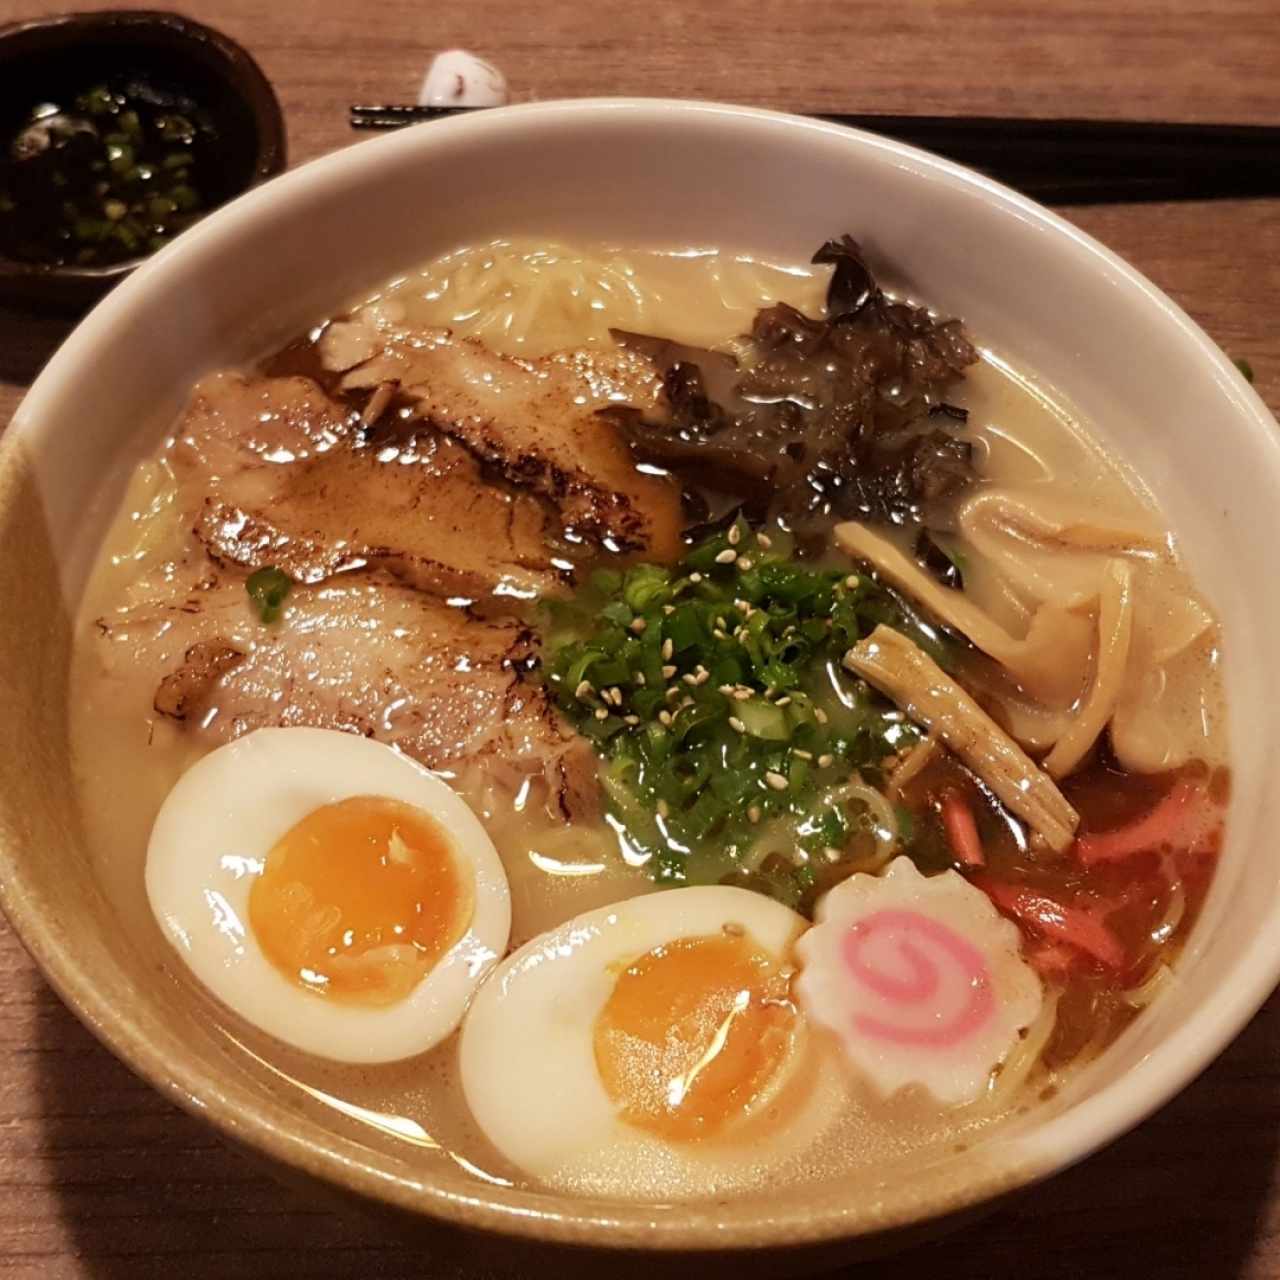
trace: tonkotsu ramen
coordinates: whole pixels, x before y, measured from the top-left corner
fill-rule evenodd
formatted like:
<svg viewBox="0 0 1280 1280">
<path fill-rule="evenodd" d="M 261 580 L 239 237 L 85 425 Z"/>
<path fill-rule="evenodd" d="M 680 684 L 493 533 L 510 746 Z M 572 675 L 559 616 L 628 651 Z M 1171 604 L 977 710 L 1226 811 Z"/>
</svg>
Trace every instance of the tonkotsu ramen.
<svg viewBox="0 0 1280 1280">
<path fill-rule="evenodd" d="M 135 476 L 98 558 L 76 640 L 72 730 L 82 811 L 100 878 L 131 935 L 178 981 L 200 984 L 230 1051 L 334 1109 L 335 1123 L 494 1182 L 665 1202 L 851 1174 L 873 1187 L 981 1139 L 1104 1051 L 1170 981 L 1218 859 L 1228 788 L 1216 620 L 1185 574 L 1175 539 L 1143 485 L 1070 414 L 955 319 L 882 290 L 873 263 L 847 234 L 797 264 L 708 249 L 505 242 L 459 248 L 353 301 L 253 367 L 209 372 Z"/>
</svg>

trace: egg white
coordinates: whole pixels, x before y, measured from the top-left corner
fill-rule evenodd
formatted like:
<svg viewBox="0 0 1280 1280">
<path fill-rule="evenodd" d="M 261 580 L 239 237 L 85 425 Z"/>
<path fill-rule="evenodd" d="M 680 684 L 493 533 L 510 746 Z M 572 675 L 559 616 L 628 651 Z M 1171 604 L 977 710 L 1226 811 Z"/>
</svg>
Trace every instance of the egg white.
<svg viewBox="0 0 1280 1280">
<path fill-rule="evenodd" d="M 582 1194 L 659 1198 L 700 1196 L 761 1183 L 778 1165 L 803 1153 L 834 1120 L 845 1103 L 844 1076 L 826 1041 L 810 1035 L 802 1022 L 794 1062 L 776 1097 L 727 1134 L 688 1143 L 670 1141 L 622 1121 L 599 1076 L 594 1059 L 594 1027 L 623 967 L 653 949 L 677 940 L 718 934 L 725 925 L 740 925 L 754 945 L 785 963 L 806 920 L 764 896 L 731 886 L 679 888 L 631 899 L 581 915 L 521 947 L 490 976 L 472 1002 L 460 1038 L 460 1076 L 466 1101 L 483 1132 L 509 1161 L 550 1185 Z"/>
<path fill-rule="evenodd" d="M 367 1064 L 395 1061 L 426 1052 L 455 1030 L 475 986 L 506 950 L 510 928 L 510 898 L 504 869 L 486 831 L 465 803 L 440 779 L 388 746 L 344 732 L 300 727 L 261 729 L 215 750 L 188 770 L 171 790 L 155 821 L 148 846 L 145 879 L 150 906 L 164 933 L 197 978 L 228 1007 L 260 1029 L 301 1050 L 340 1062 Z M 255 939 L 249 921 L 249 894 L 271 848 L 288 830 L 317 808 L 357 796 L 377 796 L 414 806 L 434 818 L 448 836 L 460 874 L 473 884 L 474 912 L 466 932 L 402 1001 L 378 1007 L 340 1003 L 295 985 L 270 962 Z"/>
</svg>

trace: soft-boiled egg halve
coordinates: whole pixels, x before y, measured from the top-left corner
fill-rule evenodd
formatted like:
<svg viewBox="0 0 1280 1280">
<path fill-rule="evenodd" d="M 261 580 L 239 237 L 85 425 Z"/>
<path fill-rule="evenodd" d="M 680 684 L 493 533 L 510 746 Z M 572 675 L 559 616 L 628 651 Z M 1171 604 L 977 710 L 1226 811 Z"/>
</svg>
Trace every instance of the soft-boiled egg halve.
<svg viewBox="0 0 1280 1280">
<path fill-rule="evenodd" d="M 813 1034 L 791 996 L 794 942 L 808 922 L 787 908 L 754 892 L 724 885 L 667 890 L 585 913 L 519 948 L 480 988 L 463 1025 L 460 1047 L 461 1082 L 469 1108 L 483 1132 L 508 1160 L 546 1184 L 584 1194 L 679 1198 L 759 1184 L 784 1163 L 799 1158 L 839 1115 L 844 1098 L 843 1072 L 833 1068 L 830 1045 Z"/>
<path fill-rule="evenodd" d="M 462 1090 L 477 1126 L 508 1161 L 544 1184 L 581 1194 L 676 1199 L 747 1189 L 794 1169 L 839 1121 L 862 1083 L 883 1097 L 922 1085 L 941 1105 L 974 1102 L 1040 1011 L 1041 985 L 1021 958 L 1018 932 L 979 891 L 952 873 L 927 879 L 901 857 L 880 877 L 856 875 L 823 898 L 815 926 L 767 896 L 725 885 L 647 893 L 576 917 L 503 958 L 510 934 L 510 895 L 501 862 L 481 823 L 444 782 L 390 747 L 334 730 L 261 729 L 212 752 L 181 777 L 160 809 L 147 850 L 146 887 L 156 920 L 196 977 L 233 1012 L 283 1042 L 321 1057 L 360 1065 L 392 1062 L 427 1052 L 463 1024 L 457 1056 Z"/>
<path fill-rule="evenodd" d="M 187 771 L 168 795 L 154 824 L 147 852 L 146 887 L 152 909 L 164 933 L 199 980 L 226 1005 L 256 1027 L 299 1049 L 333 1060 L 368 1064 L 395 1061 L 427 1051 L 454 1031 L 476 986 L 506 950 L 510 927 L 509 891 L 501 862 L 482 824 L 445 783 L 390 747 L 348 733 L 310 728 L 261 729 L 213 751 Z"/>
</svg>

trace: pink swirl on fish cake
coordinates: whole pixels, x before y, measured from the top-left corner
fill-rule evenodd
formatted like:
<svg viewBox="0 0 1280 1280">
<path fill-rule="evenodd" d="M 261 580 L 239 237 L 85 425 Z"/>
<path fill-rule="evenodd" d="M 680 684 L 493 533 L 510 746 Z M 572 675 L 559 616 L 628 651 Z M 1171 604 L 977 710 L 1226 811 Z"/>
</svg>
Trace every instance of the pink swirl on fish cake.
<svg viewBox="0 0 1280 1280">
<path fill-rule="evenodd" d="M 929 1012 L 928 1003 L 934 1000 L 943 984 L 936 954 L 940 952 L 969 993 L 963 1007 L 954 1011 L 943 1008 L 931 1012 L 946 1019 L 930 1025 L 900 1025 L 861 1012 L 854 1014 L 854 1026 L 861 1035 L 897 1044 L 950 1049 L 977 1034 L 991 1021 L 995 1008 L 991 977 L 984 955 L 963 936 L 931 916 L 912 910 L 886 909 L 851 924 L 842 940 L 841 953 L 848 975 L 881 1000 L 897 1009 Z M 907 972 L 903 977 L 874 966 L 866 956 L 868 946 L 878 941 L 894 944 Z"/>
</svg>

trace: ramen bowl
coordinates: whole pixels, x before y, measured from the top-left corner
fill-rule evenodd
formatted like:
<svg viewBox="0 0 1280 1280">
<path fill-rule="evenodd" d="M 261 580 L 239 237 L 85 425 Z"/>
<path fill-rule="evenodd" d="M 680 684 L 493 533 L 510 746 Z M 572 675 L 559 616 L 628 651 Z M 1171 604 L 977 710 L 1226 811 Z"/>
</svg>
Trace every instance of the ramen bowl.
<svg viewBox="0 0 1280 1280">
<path fill-rule="evenodd" d="M 1280 533 L 1280 436 L 1265 407 L 1221 352 L 1167 297 L 1095 241 L 1023 197 L 948 162 L 868 134 L 773 113 L 697 103 L 608 100 L 521 106 L 420 126 L 322 158 L 240 197 L 148 261 L 82 322 L 30 390 L 0 448 L 0 897 L 11 922 L 62 999 L 113 1051 L 172 1100 L 287 1173 L 463 1240 L 527 1259 L 530 1248 L 611 1250 L 643 1269 L 649 1252 L 687 1259 L 712 1251 L 749 1251 L 752 1267 L 782 1269 L 886 1247 L 957 1218 L 1086 1157 L 1168 1100 L 1230 1041 L 1280 979 L 1280 868 L 1265 836 L 1280 824 L 1280 797 L 1268 781 L 1280 731 L 1267 709 L 1280 703 L 1273 637 L 1280 632 L 1280 602 L 1261 586 Z M 910 271 L 888 285 L 966 320 L 971 332 L 1074 409 L 1138 473 L 1159 502 L 1223 624 L 1233 786 L 1222 864 L 1172 985 L 1107 1051 L 1050 1099 L 1003 1125 L 981 1142 L 868 1194 L 834 1178 L 817 1186 L 668 1205 L 594 1201 L 485 1181 L 420 1146 L 378 1142 L 319 1102 L 312 1106 L 266 1065 L 229 1051 L 198 991 L 165 977 L 120 927 L 91 869 L 74 795 L 66 726 L 71 626 L 91 558 L 132 466 L 155 442 L 199 374 L 254 357 L 370 284 L 456 245 L 506 235 L 741 249 L 780 261 L 800 261 L 834 230 L 848 227 L 874 257 Z"/>
</svg>

